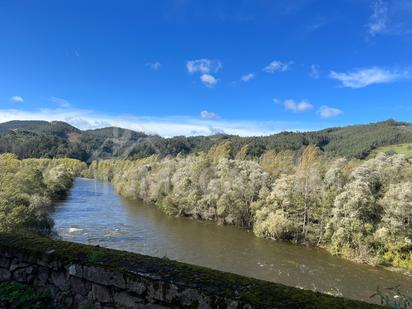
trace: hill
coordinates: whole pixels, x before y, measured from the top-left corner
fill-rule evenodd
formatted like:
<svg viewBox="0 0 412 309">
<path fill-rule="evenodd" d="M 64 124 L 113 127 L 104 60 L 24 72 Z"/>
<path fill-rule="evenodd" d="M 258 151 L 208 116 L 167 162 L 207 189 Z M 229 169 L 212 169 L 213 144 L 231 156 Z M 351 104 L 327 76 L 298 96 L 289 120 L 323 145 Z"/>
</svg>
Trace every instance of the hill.
<svg viewBox="0 0 412 309">
<path fill-rule="evenodd" d="M 285 149 L 299 151 L 310 144 L 314 144 L 327 153 L 352 158 L 364 159 L 377 148 L 397 144 L 412 143 L 412 124 L 389 120 L 381 122 L 364 125 L 331 128 L 312 132 L 283 132 L 269 136 L 255 137 L 243 137 L 221 134 L 209 136 L 203 136 L 163 138 L 157 135 L 148 135 L 144 133 L 115 127 L 82 131 L 64 122 L 28 121 L 12 121 L 0 124 L 0 153 L 9 152 L 15 153 L 19 158 L 36 157 L 71 157 L 86 161 L 97 159 L 120 158 L 140 158 L 155 154 L 162 156 L 184 154 L 207 150 L 214 145 L 224 142 L 230 142 L 230 150 L 233 157 L 242 150 L 243 157 L 253 158 L 258 157 L 268 150 L 280 151 Z"/>
</svg>

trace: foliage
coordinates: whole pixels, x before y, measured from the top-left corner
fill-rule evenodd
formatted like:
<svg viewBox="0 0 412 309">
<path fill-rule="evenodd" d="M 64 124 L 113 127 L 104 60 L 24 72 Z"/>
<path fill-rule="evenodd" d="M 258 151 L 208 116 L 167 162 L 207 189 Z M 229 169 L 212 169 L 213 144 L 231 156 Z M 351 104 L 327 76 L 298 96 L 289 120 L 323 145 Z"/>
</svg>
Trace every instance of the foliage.
<svg viewBox="0 0 412 309">
<path fill-rule="evenodd" d="M 258 199 L 261 190 L 268 190 L 270 176 L 262 170 L 258 163 L 250 161 L 241 161 L 218 157 L 215 150 L 214 155 L 204 154 L 185 156 L 171 157 L 160 160 L 156 157 L 132 161 L 125 161 L 111 160 L 94 162 L 90 165 L 89 173 L 99 179 L 112 181 L 116 189 L 121 195 L 131 198 L 137 198 L 154 203 L 169 214 L 194 217 L 206 220 L 215 220 L 223 223 L 246 227 L 251 225 L 253 215 L 249 205 Z"/>
<path fill-rule="evenodd" d="M 39 292 L 35 291 L 32 287 L 19 283 L 0 283 L 0 308 L 10 308 L 33 309 L 41 309 L 52 308 L 52 300 L 48 293 L 43 292 Z"/>
<path fill-rule="evenodd" d="M 48 212 L 53 200 L 60 198 L 64 195 L 71 186 L 76 175 L 86 166 L 79 161 L 71 159 L 36 159 L 18 160 L 16 156 L 12 154 L 2 154 L 0 157 L 0 230 L 4 231 L 19 230 L 21 229 L 42 234 L 49 234 L 53 225 L 52 220 L 48 217 Z"/>
</svg>

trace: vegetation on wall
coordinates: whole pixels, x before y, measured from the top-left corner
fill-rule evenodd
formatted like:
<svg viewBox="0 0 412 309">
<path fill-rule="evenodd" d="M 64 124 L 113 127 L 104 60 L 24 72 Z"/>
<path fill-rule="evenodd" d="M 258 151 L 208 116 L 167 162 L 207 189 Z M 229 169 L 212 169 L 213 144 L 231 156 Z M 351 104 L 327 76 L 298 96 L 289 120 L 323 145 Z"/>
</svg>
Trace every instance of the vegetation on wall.
<svg viewBox="0 0 412 309">
<path fill-rule="evenodd" d="M 87 165 L 77 160 L 71 159 L 34 159 L 18 160 L 14 154 L 1 154 L 0 159 L 0 231 L 23 230 L 30 231 L 46 235 L 50 233 L 53 225 L 53 223 L 48 214 L 51 205 L 53 201 L 64 196 L 67 191 L 71 186 L 75 176 L 79 174 Z"/>
<path fill-rule="evenodd" d="M 43 309 L 52 308 L 52 299 L 48 292 L 39 292 L 35 290 L 30 286 L 24 284 L 13 282 L 7 282 L 3 283 L 0 283 L 0 308 L 8 308 L 39 309 Z"/>
</svg>

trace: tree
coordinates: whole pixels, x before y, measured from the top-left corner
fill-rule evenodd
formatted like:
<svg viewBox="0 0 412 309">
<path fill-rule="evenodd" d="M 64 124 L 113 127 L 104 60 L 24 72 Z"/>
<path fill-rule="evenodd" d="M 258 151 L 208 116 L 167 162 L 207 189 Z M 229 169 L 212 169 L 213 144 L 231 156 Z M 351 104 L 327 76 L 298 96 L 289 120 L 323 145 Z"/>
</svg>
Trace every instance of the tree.
<svg viewBox="0 0 412 309">
<path fill-rule="evenodd" d="M 383 228 L 387 229 L 391 242 L 412 242 L 412 182 L 402 182 L 404 183 L 392 184 L 379 203 L 383 209 L 383 213 L 381 225 Z"/>
</svg>

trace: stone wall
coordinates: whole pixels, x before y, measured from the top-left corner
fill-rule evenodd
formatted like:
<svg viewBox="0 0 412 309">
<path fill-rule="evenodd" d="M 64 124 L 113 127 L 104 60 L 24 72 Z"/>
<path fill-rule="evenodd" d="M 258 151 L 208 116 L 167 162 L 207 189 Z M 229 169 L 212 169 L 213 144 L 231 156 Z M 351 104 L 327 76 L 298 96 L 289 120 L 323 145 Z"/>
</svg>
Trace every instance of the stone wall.
<svg viewBox="0 0 412 309">
<path fill-rule="evenodd" d="M 15 281 L 32 285 L 39 290 L 46 290 L 52 295 L 55 308 L 369 308 L 373 305 L 297 289 L 276 284 L 163 259 L 97 247 L 52 240 L 35 236 L 0 234 L 0 282 Z"/>
</svg>

